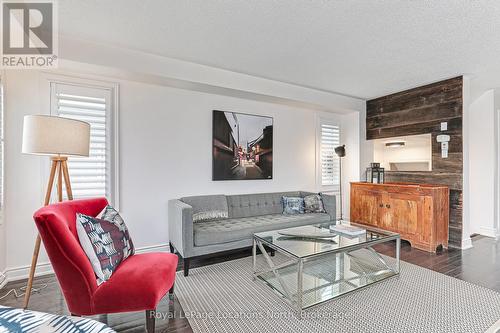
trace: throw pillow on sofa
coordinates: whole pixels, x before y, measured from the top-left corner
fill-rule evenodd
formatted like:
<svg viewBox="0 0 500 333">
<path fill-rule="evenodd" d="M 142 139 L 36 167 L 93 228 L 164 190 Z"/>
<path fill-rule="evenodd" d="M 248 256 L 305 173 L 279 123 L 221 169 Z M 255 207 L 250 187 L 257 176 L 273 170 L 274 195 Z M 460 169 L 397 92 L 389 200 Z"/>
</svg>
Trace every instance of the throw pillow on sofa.
<svg viewBox="0 0 500 333">
<path fill-rule="evenodd" d="M 106 220 L 77 213 L 76 227 L 78 236 L 81 246 L 89 259 L 95 273 L 98 278 L 98 282 L 101 283 L 108 280 L 121 262 L 131 255 L 134 251 L 132 242 L 130 238 L 128 230 L 124 223 L 111 221 Z"/>
<path fill-rule="evenodd" d="M 282 197 L 283 209 L 283 214 L 291 215 L 298 214 L 303 214 L 304 212 L 304 199 L 301 197 L 290 197 L 284 196 Z"/>
<path fill-rule="evenodd" d="M 305 209 L 304 209 L 306 213 L 324 213 L 326 212 L 324 208 L 323 202 L 321 196 L 317 194 L 313 194 L 315 195 L 308 195 L 304 197 L 304 203 Z"/>
</svg>

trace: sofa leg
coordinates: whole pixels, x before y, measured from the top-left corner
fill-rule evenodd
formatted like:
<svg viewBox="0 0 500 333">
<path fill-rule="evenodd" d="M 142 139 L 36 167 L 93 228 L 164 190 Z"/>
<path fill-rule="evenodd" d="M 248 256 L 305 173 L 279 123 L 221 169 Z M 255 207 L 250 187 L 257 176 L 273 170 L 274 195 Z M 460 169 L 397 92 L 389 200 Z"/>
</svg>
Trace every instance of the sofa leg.
<svg viewBox="0 0 500 333">
<path fill-rule="evenodd" d="M 149 333 L 154 333 L 155 331 L 155 318 L 156 310 L 146 310 L 146 332 Z"/>
<path fill-rule="evenodd" d="M 169 242 L 170 252 L 170 253 L 175 254 L 175 249 L 171 242 Z"/>
<path fill-rule="evenodd" d="M 183 260 L 184 272 L 184 276 L 187 277 L 189 273 L 190 258 L 184 258 Z"/>
<path fill-rule="evenodd" d="M 271 248 L 270 252 L 270 256 L 273 257 L 275 256 L 275 250 L 272 250 Z"/>
</svg>

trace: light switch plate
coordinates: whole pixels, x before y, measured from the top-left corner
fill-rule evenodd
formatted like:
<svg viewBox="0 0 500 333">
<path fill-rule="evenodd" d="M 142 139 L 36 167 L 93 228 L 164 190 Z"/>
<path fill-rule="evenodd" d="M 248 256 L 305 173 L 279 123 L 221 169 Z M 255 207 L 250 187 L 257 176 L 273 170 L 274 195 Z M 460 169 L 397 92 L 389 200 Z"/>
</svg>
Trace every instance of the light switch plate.
<svg viewBox="0 0 500 333">
<path fill-rule="evenodd" d="M 448 125 L 447 122 L 441 122 L 441 131 L 447 131 L 448 126 L 446 125 Z"/>
</svg>

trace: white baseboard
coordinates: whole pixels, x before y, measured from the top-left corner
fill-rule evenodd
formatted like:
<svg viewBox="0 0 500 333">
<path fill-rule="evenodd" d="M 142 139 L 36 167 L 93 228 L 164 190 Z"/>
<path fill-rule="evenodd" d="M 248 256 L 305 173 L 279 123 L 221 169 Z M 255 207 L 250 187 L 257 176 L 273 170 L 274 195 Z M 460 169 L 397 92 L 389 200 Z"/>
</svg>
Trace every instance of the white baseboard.
<svg viewBox="0 0 500 333">
<path fill-rule="evenodd" d="M 168 242 L 167 244 L 161 244 L 149 246 L 141 247 L 142 248 L 137 248 L 135 252 L 138 254 L 144 253 L 155 252 L 170 252 L 169 246 Z"/>
<path fill-rule="evenodd" d="M 479 227 L 478 231 L 477 233 L 484 236 L 493 238 L 498 239 L 499 239 L 500 235 L 499 231 L 495 228 L 483 227 Z"/>
<path fill-rule="evenodd" d="M 23 266 L 11 268 L 7 268 L 4 272 L 5 279 L 2 282 L 0 276 L 0 289 L 4 287 L 8 282 L 16 281 L 28 278 L 30 269 L 30 265 L 26 266 Z M 138 254 L 153 252 L 169 252 L 169 244 L 158 244 L 160 245 L 144 246 L 146 247 L 137 248 L 135 252 Z M 55 273 L 49 261 L 44 263 L 38 263 L 35 273 L 36 277 Z"/>
<path fill-rule="evenodd" d="M 7 268 L 4 273 L 6 277 L 6 283 L 19 280 L 26 279 L 28 278 L 30 270 L 30 266 L 29 265 L 23 266 L 11 268 Z M 42 276 L 54 273 L 52 267 L 48 261 L 44 263 L 38 263 L 35 272 L 35 276 Z"/>
<path fill-rule="evenodd" d="M 450 248 L 462 250 L 473 248 L 472 239 L 469 237 L 462 240 L 460 245 L 456 245 L 450 244 L 448 245 L 449 247 Z"/>
<path fill-rule="evenodd" d="M 472 239 L 469 237 L 462 239 L 461 245 L 461 249 L 464 250 L 469 249 L 473 247 L 472 243 Z"/>
</svg>

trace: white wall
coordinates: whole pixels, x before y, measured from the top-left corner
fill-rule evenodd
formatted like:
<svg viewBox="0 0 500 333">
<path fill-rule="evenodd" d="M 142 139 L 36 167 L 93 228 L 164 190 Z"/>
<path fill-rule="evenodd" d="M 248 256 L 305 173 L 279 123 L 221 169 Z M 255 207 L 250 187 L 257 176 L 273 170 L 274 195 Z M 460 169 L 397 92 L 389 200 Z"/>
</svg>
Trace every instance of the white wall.
<svg viewBox="0 0 500 333">
<path fill-rule="evenodd" d="M 228 194 L 296 190 L 317 190 L 314 168 L 316 163 L 315 142 L 318 111 L 273 103 L 262 102 L 122 79 L 105 78 L 109 81 L 118 82 L 120 91 L 119 125 L 120 147 L 120 207 L 137 248 L 148 249 L 164 249 L 168 241 L 167 200 L 189 195 L 224 193 Z M 31 215 L 42 204 L 48 161 L 46 157 L 21 155 L 22 127 L 24 114 L 48 113 L 48 86 L 43 74 L 34 70 L 20 71 L 7 71 L 5 79 L 5 124 L 6 147 L 5 170 L 6 178 L 5 191 L 6 265 L 10 279 L 26 277 L 31 257 L 36 231 Z M 272 116 L 274 120 L 274 180 L 211 182 L 211 118 L 213 109 L 226 110 Z M 345 162 L 348 177 L 355 180 L 359 169 L 357 147 L 359 137 L 357 113 L 344 116 L 331 115 L 346 121 L 341 123 L 348 129 L 343 135 L 346 145 L 354 147 Z M 42 253 L 37 272 L 50 271 L 46 256 Z M 71 71 L 78 72 L 80 67 L 75 67 Z"/>
<path fill-rule="evenodd" d="M 360 126 L 361 121 L 359 112 L 355 112 L 341 117 L 341 137 L 342 141 L 341 144 L 346 144 L 346 156 L 343 160 L 343 194 L 343 214 L 344 218 L 349 219 L 350 215 L 350 183 L 361 180 L 359 172 L 360 166 Z"/>
<path fill-rule="evenodd" d="M 374 162 L 374 145 L 373 140 L 366 140 L 366 105 L 365 109 L 359 113 L 359 118 L 360 118 L 359 122 L 360 126 L 359 136 L 360 152 L 360 161 L 359 166 L 360 164 L 359 174 L 361 180 L 366 180 L 366 176 L 365 174 L 366 168 L 368 168 L 371 162 Z"/>
<path fill-rule="evenodd" d="M 495 129 L 495 97 L 494 90 L 488 90 L 471 103 L 469 109 L 469 176 L 470 220 L 470 232 L 495 237 L 498 232 L 495 219 L 495 197 L 496 161 L 497 157 Z"/>
<path fill-rule="evenodd" d="M 40 97 L 38 72 L 32 71 L 7 71 L 4 80 L 4 106 L 5 152 L 4 171 L 5 175 L 4 218 L 6 257 L 6 269 L 11 270 L 10 274 L 16 275 L 21 267 L 29 264 L 36 235 L 35 228 L 32 218 L 33 212 L 41 205 L 43 189 L 42 163 L 43 157 L 21 155 L 23 117 L 28 114 L 43 113 L 39 103 Z M 41 265 L 41 269 L 45 268 Z"/>
<path fill-rule="evenodd" d="M 301 189 L 308 190 L 315 190 L 315 135 L 316 121 L 314 112 L 256 102 L 130 82 L 120 82 L 121 106 L 120 110 L 121 124 L 121 206 L 137 247 L 164 244 L 168 241 L 167 232 L 167 199 L 190 195 L 222 193 L 226 194 L 276 191 Z M 273 181 L 211 181 L 212 174 L 211 137 L 212 109 L 227 110 L 272 116 L 274 120 L 274 149 L 273 160 L 274 170 Z"/>
</svg>

